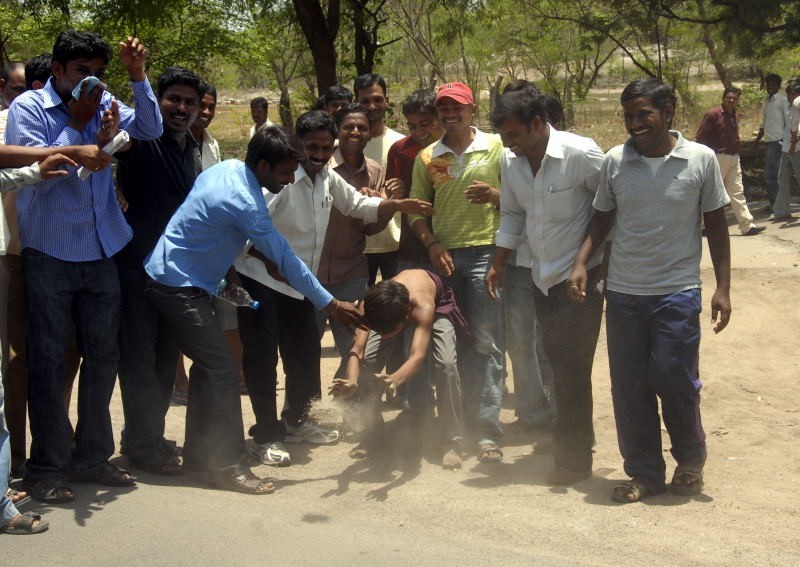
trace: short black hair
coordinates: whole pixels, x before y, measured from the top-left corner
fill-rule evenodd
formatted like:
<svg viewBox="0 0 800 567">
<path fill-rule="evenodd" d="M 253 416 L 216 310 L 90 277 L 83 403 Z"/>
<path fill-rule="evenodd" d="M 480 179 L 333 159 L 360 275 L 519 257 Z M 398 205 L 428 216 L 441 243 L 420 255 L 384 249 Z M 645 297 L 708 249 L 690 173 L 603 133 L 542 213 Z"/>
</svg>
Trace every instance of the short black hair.
<svg viewBox="0 0 800 567">
<path fill-rule="evenodd" d="M 409 312 L 410 302 L 410 295 L 406 286 L 394 280 L 383 280 L 368 290 L 364 298 L 364 319 L 368 327 L 380 335 L 387 334 L 392 331 L 400 324 L 405 321 Z"/>
<path fill-rule="evenodd" d="M 532 82 L 524 79 L 516 79 L 506 85 L 503 90 L 503 94 L 506 94 L 510 92 L 521 91 L 527 92 L 533 96 L 542 94 L 541 90 Z"/>
<path fill-rule="evenodd" d="M 300 140 L 279 126 L 261 127 L 249 141 L 246 154 L 245 163 L 253 171 L 261 160 L 265 160 L 272 166 L 289 161 L 300 161 L 306 157 Z"/>
<path fill-rule="evenodd" d="M 789 83 L 786 87 L 786 92 L 792 94 L 800 94 L 800 82 L 791 82 L 793 83 Z"/>
<path fill-rule="evenodd" d="M 333 85 L 328 87 L 320 98 L 322 105 L 326 105 L 335 100 L 345 99 L 352 103 L 354 94 L 346 87 L 339 85 Z"/>
<path fill-rule="evenodd" d="M 201 88 L 200 92 L 201 98 L 208 94 L 212 96 L 215 100 L 218 98 L 217 91 L 214 85 L 201 80 Z"/>
<path fill-rule="evenodd" d="M 546 110 L 548 122 L 552 125 L 558 125 L 561 129 L 563 126 L 564 115 L 563 112 L 563 107 L 560 101 L 555 97 L 548 95 L 544 95 L 544 105 Z"/>
<path fill-rule="evenodd" d="M 158 99 L 162 98 L 165 92 L 173 85 L 184 85 L 194 89 L 198 95 L 198 102 L 202 98 L 201 81 L 199 77 L 192 71 L 184 67 L 169 67 L 157 78 L 157 89 Z"/>
<path fill-rule="evenodd" d="M 543 122 L 547 122 L 548 116 L 544 102 L 544 96 L 540 95 L 531 95 L 528 89 L 509 92 L 498 97 L 491 115 L 491 120 L 494 128 L 499 128 L 504 121 L 512 117 L 516 117 L 525 124 L 529 124 L 538 116 Z"/>
<path fill-rule="evenodd" d="M 632 99 L 641 98 L 646 98 L 650 99 L 653 105 L 660 110 L 664 110 L 669 103 L 675 108 L 677 104 L 677 99 L 673 91 L 670 86 L 655 78 L 649 77 L 650 78 L 638 79 L 628 84 L 622 92 L 620 98 L 621 105 Z"/>
<path fill-rule="evenodd" d="M 417 113 L 436 113 L 435 104 L 436 93 L 431 89 L 419 89 L 409 94 L 402 103 L 401 108 L 403 115 L 407 115 Z"/>
<path fill-rule="evenodd" d="M 33 88 L 33 83 L 37 81 L 45 84 L 51 75 L 52 58 L 50 53 L 44 53 L 30 59 L 25 65 L 26 88 L 29 90 Z"/>
<path fill-rule="evenodd" d="M 335 123 L 337 130 L 340 128 L 343 121 L 347 115 L 357 113 L 364 114 L 369 123 L 369 112 L 365 107 L 357 103 L 351 102 L 338 110 L 335 115 Z"/>
<path fill-rule="evenodd" d="M 381 86 L 385 97 L 387 94 L 387 87 L 385 79 L 381 75 L 372 73 L 360 75 L 354 82 L 354 92 L 357 96 L 358 90 L 366 89 L 377 83 Z"/>
<path fill-rule="evenodd" d="M 295 127 L 295 134 L 301 139 L 316 131 L 326 131 L 330 133 L 335 140 L 337 133 L 337 129 L 333 119 L 327 112 L 320 110 L 312 110 L 305 113 L 298 118 Z"/>
<path fill-rule="evenodd" d="M 263 108 L 265 111 L 268 110 L 268 100 L 264 97 L 256 97 L 250 101 L 250 108 L 252 109 L 259 108 Z"/>
<path fill-rule="evenodd" d="M 0 80 L 8 81 L 11 73 L 18 70 L 22 70 L 24 73 L 25 67 L 25 63 L 21 61 L 12 61 L 5 65 L 0 72 Z"/>
<path fill-rule="evenodd" d="M 112 59 L 112 51 L 108 43 L 97 33 L 88 31 L 67 30 L 59 34 L 55 41 L 52 52 L 52 60 L 59 63 L 64 67 L 70 61 L 78 59 L 89 59 L 102 58 L 106 64 Z"/>
<path fill-rule="evenodd" d="M 766 83 L 773 82 L 782 83 L 783 80 L 781 76 L 775 73 L 768 73 L 764 78 L 764 82 Z"/>
<path fill-rule="evenodd" d="M 724 87 L 723 95 L 723 99 L 727 94 L 732 93 L 738 96 L 740 96 L 743 90 L 739 88 L 731 85 Z"/>
</svg>

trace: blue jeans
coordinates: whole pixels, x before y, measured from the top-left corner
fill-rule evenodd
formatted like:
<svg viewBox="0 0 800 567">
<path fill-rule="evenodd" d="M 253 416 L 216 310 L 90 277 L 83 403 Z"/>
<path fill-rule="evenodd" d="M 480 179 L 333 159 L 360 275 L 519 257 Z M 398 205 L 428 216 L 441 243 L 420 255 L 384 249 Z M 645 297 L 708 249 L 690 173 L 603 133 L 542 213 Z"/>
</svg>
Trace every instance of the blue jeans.
<svg viewBox="0 0 800 567">
<path fill-rule="evenodd" d="M 5 496 L 7 491 L 10 474 L 11 457 L 10 450 L 10 437 L 5 425 L 4 398 L 4 392 L 1 379 L 0 381 L 0 526 L 2 526 L 18 515 L 18 511 L 12 501 Z"/>
<path fill-rule="evenodd" d="M 552 371 L 543 350 L 541 331 L 536 325 L 535 316 L 534 284 L 531 275 L 531 268 L 509 265 L 505 269 L 503 302 L 505 310 L 507 349 L 512 364 L 516 405 L 515 414 L 521 421 L 530 426 L 550 425 L 555 421 L 556 407 L 554 397 Z"/>
<path fill-rule="evenodd" d="M 146 294 L 173 335 L 178 338 L 180 349 L 193 362 L 190 372 L 187 413 L 186 439 L 183 450 L 184 465 L 191 469 L 215 472 L 245 464 L 247 457 L 245 449 L 238 375 L 236 364 L 220 324 L 213 309 L 212 297 L 205 291 L 196 287 L 175 287 L 162 285 L 148 278 L 146 285 Z"/>
<path fill-rule="evenodd" d="M 786 152 L 782 153 L 779 171 L 779 190 L 777 195 L 773 204 L 773 209 L 774 217 L 779 219 L 787 217 L 791 214 L 790 205 L 792 176 L 794 176 L 800 184 L 800 151 L 794 154 L 790 154 Z"/>
<path fill-rule="evenodd" d="M 658 398 L 661 402 L 664 421 L 672 444 L 671 453 L 679 465 L 704 465 L 706 458 L 705 434 L 701 425 L 699 363 L 701 294 L 698 288 L 665 295 L 639 296 L 607 291 L 606 321 L 613 402 L 619 443 L 626 474 L 640 481 L 651 491 L 659 492 L 665 490 L 665 463 L 662 452 Z"/>
<path fill-rule="evenodd" d="M 503 389 L 503 354 L 499 346 L 502 336 L 502 304 L 494 301 L 489 297 L 484 280 L 494 254 L 494 245 L 449 249 L 455 270 L 444 283 L 452 288 L 458 304 L 469 324 L 474 338 L 474 342 L 460 341 L 458 348 L 458 369 L 461 377 L 465 420 L 479 442 L 498 442 L 503 434 L 499 421 Z"/>
<path fill-rule="evenodd" d="M 346 358 L 352 345 L 354 334 L 353 330 L 347 327 L 332 317 L 324 310 L 318 310 L 317 315 L 317 322 L 319 329 L 319 335 L 321 339 L 325 330 L 325 324 L 329 321 L 336 349 L 340 357 L 340 365 L 335 374 L 336 378 L 343 377 L 346 363 Z M 367 290 L 368 277 L 362 277 L 341 284 L 324 286 L 326 290 L 339 300 L 352 302 L 363 298 Z"/>
<path fill-rule="evenodd" d="M 782 149 L 782 144 L 780 140 L 779 141 L 767 142 L 766 144 L 764 168 L 764 177 L 767 187 L 768 197 L 771 205 L 774 204 L 779 190 L 779 183 L 778 178 Z"/>
<path fill-rule="evenodd" d="M 117 375 L 120 292 L 117 270 L 113 259 L 79 262 L 65 262 L 31 248 L 23 249 L 27 322 L 28 401 L 32 442 L 25 481 L 27 485 L 47 478 L 62 479 L 66 473 L 91 474 L 103 468 L 114 451 L 114 444 L 109 405 Z M 66 354 L 74 317 L 79 352 L 83 359 L 80 370 L 78 398 L 78 419 L 72 447 L 71 429 L 63 399 Z"/>
</svg>

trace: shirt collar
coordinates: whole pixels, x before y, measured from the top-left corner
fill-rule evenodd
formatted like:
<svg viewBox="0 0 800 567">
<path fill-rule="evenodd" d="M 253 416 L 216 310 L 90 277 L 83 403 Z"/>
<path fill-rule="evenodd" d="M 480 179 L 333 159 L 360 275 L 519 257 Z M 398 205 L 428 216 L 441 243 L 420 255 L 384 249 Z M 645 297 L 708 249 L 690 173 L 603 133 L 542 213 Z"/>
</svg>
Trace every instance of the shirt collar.
<svg viewBox="0 0 800 567">
<path fill-rule="evenodd" d="M 553 159 L 563 159 L 564 157 L 563 145 L 559 139 L 561 133 L 550 125 L 548 123 L 549 132 L 548 141 L 545 152 L 545 155 Z M 505 150 L 513 160 L 515 158 L 527 159 L 526 155 L 518 156 L 506 148 Z"/>
<path fill-rule="evenodd" d="M 329 163 L 329 167 L 336 168 L 343 165 L 353 172 L 354 174 L 366 170 L 366 159 L 363 159 L 361 165 L 354 170 L 347 163 L 344 158 L 341 152 L 340 148 L 337 147 L 334 152 Z"/>
<path fill-rule="evenodd" d="M 463 154 L 481 151 L 486 151 L 490 149 L 489 140 L 488 135 L 473 126 L 470 127 L 474 133 L 474 138 L 468 147 L 464 150 Z M 455 156 L 455 152 L 444 143 L 445 134 L 437 141 L 431 153 L 433 158 L 449 153 L 453 153 Z"/>
<path fill-rule="evenodd" d="M 44 102 L 44 108 L 47 109 L 59 106 L 64 103 L 54 87 L 54 77 L 50 77 L 47 82 L 41 90 Z"/>
<path fill-rule="evenodd" d="M 300 164 L 294 174 L 295 180 L 293 185 L 297 185 L 303 180 L 305 179 L 304 183 L 309 186 L 313 187 L 315 183 L 310 177 L 305 170 L 301 164 Z M 329 174 L 329 167 L 325 166 L 317 175 L 316 180 L 323 181 Z"/>
<path fill-rule="evenodd" d="M 668 155 L 669 156 L 681 159 L 690 159 L 692 151 L 688 149 L 686 140 L 680 132 L 674 130 L 670 130 L 670 134 L 677 139 L 676 143 Z M 629 138 L 625 143 L 623 147 L 623 161 L 630 161 L 640 159 L 644 157 L 635 148 L 633 138 Z"/>
</svg>

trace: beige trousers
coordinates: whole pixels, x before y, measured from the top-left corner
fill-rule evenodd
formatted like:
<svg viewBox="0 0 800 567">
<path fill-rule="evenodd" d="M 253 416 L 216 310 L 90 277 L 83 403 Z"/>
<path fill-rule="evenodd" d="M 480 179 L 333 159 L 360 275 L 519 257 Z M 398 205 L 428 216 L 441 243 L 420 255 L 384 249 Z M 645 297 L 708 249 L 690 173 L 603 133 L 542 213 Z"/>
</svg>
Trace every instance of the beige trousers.
<svg viewBox="0 0 800 567">
<path fill-rule="evenodd" d="M 755 226 L 752 215 L 749 210 L 746 202 L 742 180 L 742 174 L 739 156 L 717 153 L 716 154 L 725 188 L 731 200 L 731 206 L 738 223 L 739 229 L 742 234 L 745 234 Z"/>
</svg>

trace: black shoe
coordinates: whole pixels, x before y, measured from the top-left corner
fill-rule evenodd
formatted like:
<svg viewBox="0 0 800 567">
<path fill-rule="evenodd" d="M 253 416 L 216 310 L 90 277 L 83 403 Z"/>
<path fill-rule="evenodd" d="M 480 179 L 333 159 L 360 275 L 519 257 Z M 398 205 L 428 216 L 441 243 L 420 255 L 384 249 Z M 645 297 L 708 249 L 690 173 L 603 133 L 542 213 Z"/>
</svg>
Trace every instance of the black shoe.
<svg viewBox="0 0 800 567">
<path fill-rule="evenodd" d="M 754 225 L 750 230 L 743 234 L 743 236 L 750 236 L 757 235 L 764 231 L 767 228 L 763 226 L 756 226 Z"/>
</svg>

